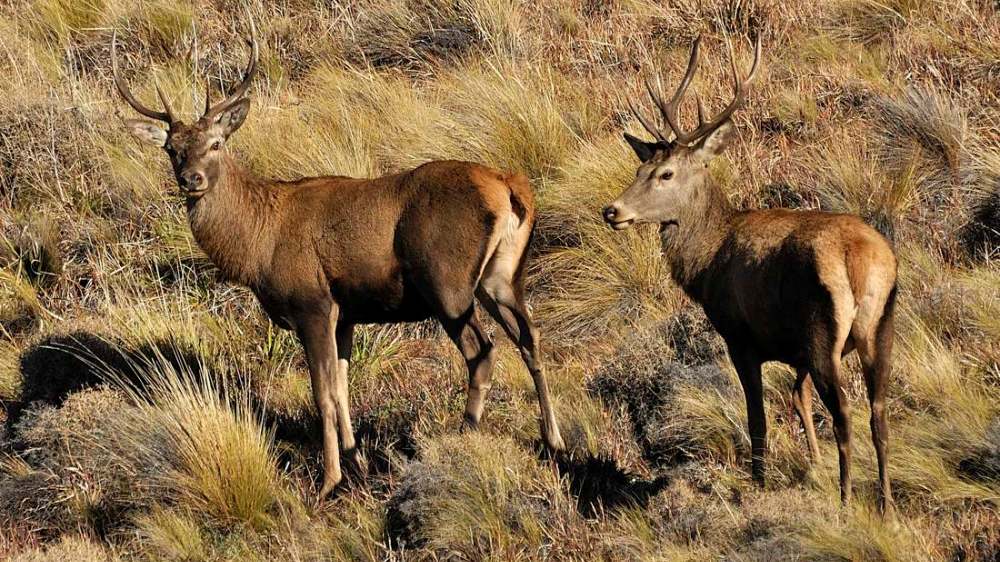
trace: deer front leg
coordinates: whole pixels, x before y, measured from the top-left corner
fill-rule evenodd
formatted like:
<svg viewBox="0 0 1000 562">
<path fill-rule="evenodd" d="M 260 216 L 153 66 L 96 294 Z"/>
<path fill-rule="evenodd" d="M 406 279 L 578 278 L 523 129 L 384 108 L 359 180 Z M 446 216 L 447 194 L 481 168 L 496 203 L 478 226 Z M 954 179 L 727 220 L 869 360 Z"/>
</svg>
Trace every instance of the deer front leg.
<svg viewBox="0 0 1000 562">
<path fill-rule="evenodd" d="M 338 355 L 335 388 L 335 399 L 337 407 L 339 433 L 341 450 L 348 461 L 356 460 L 357 450 L 350 414 L 349 389 L 349 380 L 348 376 L 353 344 L 354 324 L 341 322 L 336 328 L 336 347 Z"/>
<path fill-rule="evenodd" d="M 734 350 L 730 347 L 730 355 L 736 369 L 745 394 L 749 430 L 751 442 L 751 464 L 753 481 L 760 487 L 765 485 L 766 427 L 766 418 L 764 410 L 761 368 L 761 363 L 753 352 L 749 350 Z"/>
<path fill-rule="evenodd" d="M 320 415 L 323 439 L 323 459 L 324 469 L 323 482 L 317 499 L 322 500 L 338 485 L 342 478 L 339 454 L 338 437 L 336 374 L 338 365 L 337 344 L 334 336 L 338 308 L 333 302 L 319 306 L 314 305 L 309 307 L 310 313 L 297 321 L 296 329 L 300 340 L 304 348 L 310 372 L 313 396 Z"/>
</svg>

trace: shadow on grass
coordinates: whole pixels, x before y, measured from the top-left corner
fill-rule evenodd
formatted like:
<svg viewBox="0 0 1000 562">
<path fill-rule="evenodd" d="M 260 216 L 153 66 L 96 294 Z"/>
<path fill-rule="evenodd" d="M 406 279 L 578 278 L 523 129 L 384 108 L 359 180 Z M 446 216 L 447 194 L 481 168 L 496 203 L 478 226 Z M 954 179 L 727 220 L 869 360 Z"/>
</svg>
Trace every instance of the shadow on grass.
<svg viewBox="0 0 1000 562">
<path fill-rule="evenodd" d="M 7 435 L 11 437 L 9 446 L 18 447 L 16 426 L 27 409 L 43 405 L 60 407 L 71 394 L 100 385 L 125 383 L 142 392 L 150 381 L 146 366 L 154 365 L 190 376 L 196 381 L 206 376 L 215 376 L 217 369 L 210 368 L 219 362 L 169 337 L 140 345 L 131 345 L 92 333 L 79 331 L 71 333 L 49 336 L 22 352 L 19 362 L 22 385 L 19 399 L 2 405 L 7 409 Z M 264 397 L 249 384 L 250 406 L 256 413 L 263 426 L 273 431 L 280 466 L 294 466 L 306 463 L 320 477 L 322 441 L 319 419 L 311 409 L 300 415 L 290 415 L 272 408 Z M 412 428 L 417 419 L 416 415 L 401 417 L 388 426 L 385 420 L 361 418 L 355 421 L 355 432 L 361 453 L 366 460 L 360 467 L 345 465 L 345 470 L 355 479 L 365 480 L 370 476 L 389 473 L 398 461 L 399 456 L 412 457 L 416 451 Z M 220 392 L 228 385 L 216 384 Z"/>
<path fill-rule="evenodd" d="M 565 475 L 569 482 L 570 492 L 576 499 L 578 511 L 586 517 L 594 517 L 608 511 L 613 511 L 623 508 L 637 507 L 646 508 L 650 498 L 670 484 L 670 478 L 663 476 L 648 480 L 626 472 L 620 468 L 614 460 L 590 456 L 578 459 L 558 454 L 555 461 L 560 474 Z M 550 455 L 544 451 L 543 456 Z"/>
<path fill-rule="evenodd" d="M 71 393 L 108 383 L 109 376 L 137 386 L 142 383 L 141 368 L 155 361 L 164 361 L 175 369 L 187 371 L 197 378 L 203 375 L 203 363 L 195 352 L 184 349 L 172 340 L 164 340 L 136 347 L 130 347 L 88 332 L 79 331 L 68 334 L 52 335 L 31 346 L 21 355 L 19 364 L 22 381 L 20 398 L 8 405 L 8 428 L 13 427 L 28 406 L 43 404 L 59 407 Z"/>
</svg>

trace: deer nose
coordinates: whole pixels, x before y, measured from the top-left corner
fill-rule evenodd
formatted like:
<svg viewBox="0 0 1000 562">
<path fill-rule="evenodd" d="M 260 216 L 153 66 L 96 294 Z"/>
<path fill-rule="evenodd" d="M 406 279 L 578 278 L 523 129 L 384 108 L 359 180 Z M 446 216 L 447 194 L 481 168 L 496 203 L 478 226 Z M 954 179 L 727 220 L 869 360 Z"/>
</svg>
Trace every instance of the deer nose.
<svg viewBox="0 0 1000 562">
<path fill-rule="evenodd" d="M 200 172 L 193 172 L 191 173 L 187 173 L 180 176 L 179 181 L 181 188 L 186 191 L 195 191 L 200 190 L 204 181 L 204 175 Z"/>
<path fill-rule="evenodd" d="M 603 217 L 606 222 L 611 222 L 615 219 L 619 212 L 618 208 L 614 205 L 608 205 L 602 210 Z"/>
</svg>

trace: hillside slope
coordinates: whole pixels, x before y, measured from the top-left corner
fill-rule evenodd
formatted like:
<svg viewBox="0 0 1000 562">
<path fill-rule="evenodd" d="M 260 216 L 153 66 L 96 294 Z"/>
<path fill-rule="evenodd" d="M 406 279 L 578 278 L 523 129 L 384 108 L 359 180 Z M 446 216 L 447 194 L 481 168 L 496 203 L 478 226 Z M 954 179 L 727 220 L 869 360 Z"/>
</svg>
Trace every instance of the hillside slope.
<svg viewBox="0 0 1000 562">
<path fill-rule="evenodd" d="M 171 560 L 997 560 L 1000 549 L 1000 5 L 990 0 L 678 0 L 404 0 L 175 0 L 13 0 L 0 7 L 0 412 L 0 558 L 20 560 L 166 559 Z M 261 67 L 246 125 L 233 137 L 232 150 L 258 174 L 290 179 L 313 174 L 380 175 L 443 157 L 473 160 L 530 176 L 540 208 L 527 292 L 542 335 L 555 406 L 570 453 L 551 460 L 539 446 L 533 385 L 514 348 L 504 341 L 481 432 L 459 433 L 465 382 L 465 363 L 439 328 L 431 324 L 359 329 L 351 369 L 351 403 L 365 463 L 348 469 L 346 483 L 331 500 L 316 506 L 318 433 L 302 351 L 293 336 L 270 325 L 248 291 L 225 283 L 192 239 L 165 155 L 131 140 L 122 121 L 134 116 L 111 87 L 109 44 L 117 29 L 125 75 L 140 98 L 152 104 L 156 82 L 186 116 L 201 107 L 206 75 L 215 96 L 242 72 L 248 18 L 254 18 L 261 42 Z M 898 503 L 895 516 L 883 522 L 874 509 L 875 468 L 864 390 L 855 359 L 847 361 L 854 430 L 856 503 L 839 508 L 836 449 L 827 413 L 816 407 L 822 458 L 812 467 L 790 401 L 793 372 L 781 365 L 765 366 L 770 458 L 767 489 L 752 486 L 742 393 L 721 342 L 697 307 L 669 280 L 653 227 L 614 233 L 602 224 L 598 210 L 632 180 L 637 162 L 620 134 L 642 130 L 627 112 L 627 98 L 646 103 L 641 79 L 658 73 L 667 85 L 680 79 L 690 40 L 705 37 L 697 89 L 714 109 L 729 96 L 726 38 L 746 60 L 751 36 L 762 35 L 765 60 L 746 107 L 736 117 L 739 138 L 711 170 L 739 208 L 786 206 L 857 213 L 893 239 L 901 262 L 896 363 L 890 389 L 890 471 Z"/>
</svg>

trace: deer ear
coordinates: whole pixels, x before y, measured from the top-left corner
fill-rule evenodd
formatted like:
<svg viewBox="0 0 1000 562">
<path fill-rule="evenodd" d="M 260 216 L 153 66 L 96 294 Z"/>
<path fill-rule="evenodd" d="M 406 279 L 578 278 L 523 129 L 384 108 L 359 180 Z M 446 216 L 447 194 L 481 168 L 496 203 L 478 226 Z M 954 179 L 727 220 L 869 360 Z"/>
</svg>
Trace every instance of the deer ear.
<svg viewBox="0 0 1000 562">
<path fill-rule="evenodd" d="M 646 162 L 651 159 L 657 147 L 657 143 L 649 143 L 638 138 L 628 133 L 624 133 L 624 138 L 628 143 L 642 162 Z"/>
<path fill-rule="evenodd" d="M 727 121 L 701 140 L 696 147 L 695 154 L 706 164 L 722 153 L 729 144 L 733 136 L 734 128 L 731 122 Z"/>
<path fill-rule="evenodd" d="M 248 114 L 250 103 L 249 98 L 242 98 L 224 111 L 220 113 L 215 122 L 222 126 L 224 136 L 228 137 L 233 133 L 240 128 Z"/>
<path fill-rule="evenodd" d="M 167 131 L 155 123 L 143 120 L 129 119 L 126 123 L 134 137 L 143 142 L 161 148 L 166 144 L 167 136 Z"/>
</svg>

